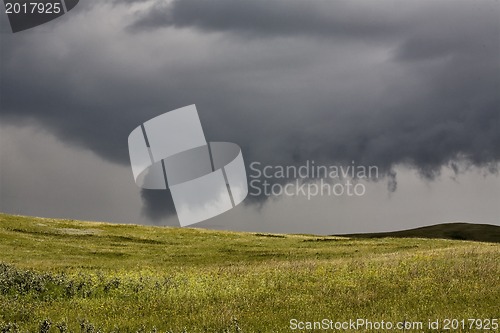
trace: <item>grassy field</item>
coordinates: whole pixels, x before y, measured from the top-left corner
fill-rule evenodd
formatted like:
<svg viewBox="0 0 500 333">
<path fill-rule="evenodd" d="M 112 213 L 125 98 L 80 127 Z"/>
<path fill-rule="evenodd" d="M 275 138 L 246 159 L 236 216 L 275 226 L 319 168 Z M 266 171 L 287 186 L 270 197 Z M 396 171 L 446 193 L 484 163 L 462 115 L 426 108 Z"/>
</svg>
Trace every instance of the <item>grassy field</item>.
<svg viewBox="0 0 500 333">
<path fill-rule="evenodd" d="M 72 221 L 15 216 L 0 214 L 0 332 L 291 332 L 290 320 L 319 321 L 325 318 L 340 322 L 365 318 L 372 321 L 399 322 L 422 321 L 424 328 L 405 332 L 438 332 L 427 328 L 428 320 L 445 319 L 491 319 L 500 317 L 500 244 L 452 240 L 413 238 L 384 238 L 374 239 L 245 233 Z M 447 332 L 495 332 L 491 330 L 455 329 Z M 379 332 L 384 330 L 359 329 L 359 332 Z"/>
</svg>

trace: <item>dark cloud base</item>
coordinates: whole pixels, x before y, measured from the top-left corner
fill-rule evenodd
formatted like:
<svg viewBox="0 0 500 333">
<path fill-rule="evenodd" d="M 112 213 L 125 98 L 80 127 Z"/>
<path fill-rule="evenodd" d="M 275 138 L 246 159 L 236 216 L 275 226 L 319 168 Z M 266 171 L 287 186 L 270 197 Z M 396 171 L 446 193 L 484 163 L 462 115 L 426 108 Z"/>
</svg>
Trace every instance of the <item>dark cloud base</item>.
<svg viewBox="0 0 500 333">
<path fill-rule="evenodd" d="M 398 188 L 394 166 L 403 165 L 418 170 L 422 176 L 431 179 L 438 175 L 442 167 L 451 167 L 457 174 L 473 166 L 497 173 L 500 159 L 500 42 L 499 3 L 495 1 L 411 2 L 404 8 L 382 3 L 374 7 L 373 2 L 321 1 L 278 1 L 182 0 L 166 5 L 153 5 L 150 10 L 129 14 L 132 20 L 121 20 L 118 28 L 105 25 L 99 15 L 107 8 L 127 8 L 133 1 L 108 7 L 90 2 L 74 13 L 76 20 L 95 19 L 97 28 L 88 27 L 63 34 L 53 26 L 54 35 L 27 33 L 14 36 L 2 33 L 1 118 L 5 121 L 21 124 L 30 120 L 49 130 L 70 145 L 91 150 L 103 158 L 121 164 L 128 164 L 127 137 L 131 130 L 144 121 L 164 112 L 193 103 L 197 104 L 208 141 L 234 141 L 242 147 L 247 165 L 254 160 L 273 165 L 300 165 L 306 160 L 314 160 L 319 164 L 356 164 L 377 165 L 391 192 Z M 144 214 L 155 221 L 175 212 L 168 192 L 143 190 Z M 196 30 L 179 50 L 168 47 L 173 34 Z M 373 52 L 373 58 L 379 57 L 380 50 L 386 50 L 385 61 L 372 61 L 361 52 Z M 210 45 L 213 32 L 223 36 Z M 73 22 L 65 15 L 61 29 Z M 131 45 L 122 51 L 112 51 L 121 44 Z M 145 42 L 149 36 L 157 36 L 154 42 Z"/>
</svg>

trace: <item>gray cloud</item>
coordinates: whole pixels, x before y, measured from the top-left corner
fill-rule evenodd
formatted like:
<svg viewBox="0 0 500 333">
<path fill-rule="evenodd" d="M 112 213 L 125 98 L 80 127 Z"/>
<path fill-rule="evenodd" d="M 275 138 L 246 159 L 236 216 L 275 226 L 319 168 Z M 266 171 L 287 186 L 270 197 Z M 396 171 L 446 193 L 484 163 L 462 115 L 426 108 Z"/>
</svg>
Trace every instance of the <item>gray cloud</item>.
<svg viewBox="0 0 500 333">
<path fill-rule="evenodd" d="M 158 1 L 147 11 L 141 14 L 129 27 L 133 30 L 147 30 L 164 27 L 173 27 L 178 28 L 193 27 L 203 31 L 229 31 L 248 36 L 260 37 L 310 35 L 319 35 L 325 37 L 342 36 L 348 38 L 367 35 L 385 37 L 394 34 L 404 21 L 396 16 L 389 16 L 386 11 L 377 6 L 364 2 L 315 0 L 311 1 L 289 0 L 262 0 L 246 1 L 217 0 L 209 2 L 201 0 L 175 0 L 171 2 Z"/>
<path fill-rule="evenodd" d="M 494 172 L 500 159 L 500 74 L 499 3 L 494 1 L 469 2 L 414 1 L 399 7 L 392 2 L 366 2 L 217 0 L 212 2 L 184 0 L 151 7 L 131 10 L 130 4 L 103 4 L 92 2 L 38 31 L 13 35 L 2 33 L 1 118 L 6 121 L 21 124 L 28 120 L 36 122 L 73 146 L 91 150 L 103 158 L 122 164 L 128 164 L 127 135 L 139 124 L 161 113 L 193 103 L 197 104 L 208 140 L 237 142 L 243 149 L 246 163 L 255 160 L 271 164 L 300 164 L 307 159 L 322 163 L 349 164 L 353 159 L 359 164 L 378 165 L 382 174 L 388 176 L 388 189 L 396 189 L 395 165 L 404 165 L 415 169 L 431 180 L 445 166 L 478 166 Z M 146 213 L 152 220 L 172 211 L 154 194 L 143 192 Z"/>
<path fill-rule="evenodd" d="M 144 205 L 142 209 L 142 214 L 148 217 L 151 221 L 156 223 L 163 220 L 167 216 L 172 216 L 176 214 L 175 206 L 173 204 L 172 198 L 171 194 L 169 190 L 151 190 L 141 189 L 141 196 Z"/>
</svg>

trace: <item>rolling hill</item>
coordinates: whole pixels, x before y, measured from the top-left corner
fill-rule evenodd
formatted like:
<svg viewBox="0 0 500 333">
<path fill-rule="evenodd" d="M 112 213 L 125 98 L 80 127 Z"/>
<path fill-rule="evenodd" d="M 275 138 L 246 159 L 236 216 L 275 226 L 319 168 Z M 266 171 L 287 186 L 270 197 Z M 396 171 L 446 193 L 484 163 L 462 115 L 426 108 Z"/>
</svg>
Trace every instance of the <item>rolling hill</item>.
<svg viewBox="0 0 500 333">
<path fill-rule="evenodd" d="M 399 238 L 418 238 L 441 239 L 462 240 L 500 243 L 500 226 L 485 224 L 457 223 L 445 223 L 436 225 L 421 227 L 413 229 L 392 232 L 372 233 L 351 234 L 341 235 L 345 237 L 362 238 L 384 238 L 388 237 Z"/>
</svg>

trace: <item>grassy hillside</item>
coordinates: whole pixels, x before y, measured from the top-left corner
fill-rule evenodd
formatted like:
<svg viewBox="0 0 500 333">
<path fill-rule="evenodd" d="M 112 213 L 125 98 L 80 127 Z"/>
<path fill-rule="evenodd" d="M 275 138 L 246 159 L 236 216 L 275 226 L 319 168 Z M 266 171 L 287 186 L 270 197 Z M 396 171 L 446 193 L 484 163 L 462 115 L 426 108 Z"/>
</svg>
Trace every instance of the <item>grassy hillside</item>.
<svg viewBox="0 0 500 333">
<path fill-rule="evenodd" d="M 450 239 L 457 240 L 465 240 L 487 242 L 493 242 L 500 243 L 500 226 L 484 224 L 456 223 L 447 223 L 443 224 L 435 225 L 406 230 L 391 232 L 343 235 L 346 237 L 367 238 L 383 238 L 387 237 L 410 238 Z"/>
<path fill-rule="evenodd" d="M 290 320 L 319 321 L 325 318 L 340 322 L 365 318 L 372 321 L 399 322 L 422 321 L 423 329 L 406 332 L 428 332 L 428 320 L 451 318 L 460 319 L 476 318 L 485 319 L 498 318 L 500 314 L 500 244 L 446 240 L 382 238 L 372 239 L 243 233 L 85 222 L 24 217 L 0 214 L 0 332 L 291 332 Z M 382 331 L 359 328 L 360 332 Z"/>
</svg>

